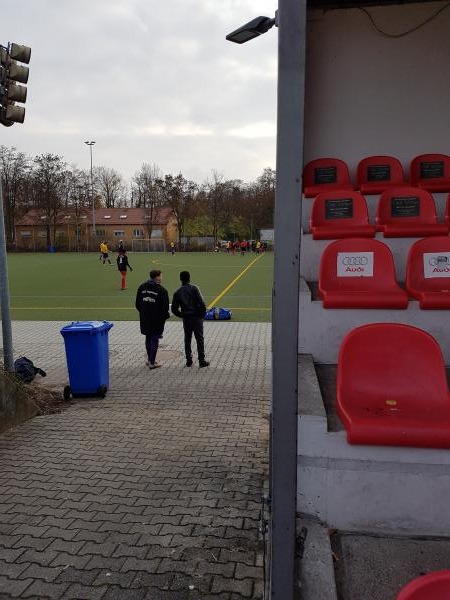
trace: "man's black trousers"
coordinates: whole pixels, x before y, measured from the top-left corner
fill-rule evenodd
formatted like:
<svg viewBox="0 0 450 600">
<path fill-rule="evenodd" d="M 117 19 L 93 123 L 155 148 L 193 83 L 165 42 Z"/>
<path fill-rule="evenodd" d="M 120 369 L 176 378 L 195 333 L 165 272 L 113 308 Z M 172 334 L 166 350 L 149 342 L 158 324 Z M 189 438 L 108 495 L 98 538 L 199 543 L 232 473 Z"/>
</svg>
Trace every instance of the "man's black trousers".
<svg viewBox="0 0 450 600">
<path fill-rule="evenodd" d="M 203 317 L 198 317 L 190 316 L 183 318 L 183 320 L 185 343 L 185 353 L 187 361 L 192 360 L 192 351 L 191 346 L 192 334 L 194 334 L 196 340 L 199 363 L 205 360 L 204 340 L 203 329 Z"/>
</svg>

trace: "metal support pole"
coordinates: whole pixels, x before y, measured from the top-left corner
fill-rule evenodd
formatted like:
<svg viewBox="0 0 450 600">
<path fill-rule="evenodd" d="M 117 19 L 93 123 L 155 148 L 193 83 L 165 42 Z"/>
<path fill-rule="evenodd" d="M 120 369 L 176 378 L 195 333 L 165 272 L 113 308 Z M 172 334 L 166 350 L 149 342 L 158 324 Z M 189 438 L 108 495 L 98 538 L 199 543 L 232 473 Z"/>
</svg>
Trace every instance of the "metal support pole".
<svg viewBox="0 0 450 600">
<path fill-rule="evenodd" d="M 271 442 L 271 539 L 270 600 L 293 600 L 295 595 L 297 458 L 298 345 L 299 295 L 301 215 L 301 185 L 303 158 L 303 143 L 306 12 L 307 0 L 279 0 L 278 22 L 279 30 L 278 63 L 277 152 L 276 170 L 277 174 L 275 212 L 275 254 L 273 304 L 273 392 Z"/>
<path fill-rule="evenodd" d="M 97 142 L 93 141 L 86 141 L 85 144 L 89 146 L 90 152 L 90 169 L 91 191 L 92 215 L 92 237 L 94 238 L 96 234 L 95 213 L 94 195 L 93 180 L 93 160 L 92 147 Z"/>
<path fill-rule="evenodd" d="M 94 192 L 93 185 L 93 162 L 92 149 L 93 143 L 91 143 L 90 146 L 90 171 L 91 187 L 91 191 L 92 213 L 93 227 L 92 231 L 94 237 L 96 233 L 95 214 Z"/>
<path fill-rule="evenodd" d="M 12 333 L 10 310 L 10 302 L 8 278 L 7 258 L 4 221 L 3 194 L 1 176 L 0 179 L 0 299 L 2 318 L 2 328 L 3 346 L 4 366 L 6 370 L 12 372 L 14 369 Z"/>
</svg>

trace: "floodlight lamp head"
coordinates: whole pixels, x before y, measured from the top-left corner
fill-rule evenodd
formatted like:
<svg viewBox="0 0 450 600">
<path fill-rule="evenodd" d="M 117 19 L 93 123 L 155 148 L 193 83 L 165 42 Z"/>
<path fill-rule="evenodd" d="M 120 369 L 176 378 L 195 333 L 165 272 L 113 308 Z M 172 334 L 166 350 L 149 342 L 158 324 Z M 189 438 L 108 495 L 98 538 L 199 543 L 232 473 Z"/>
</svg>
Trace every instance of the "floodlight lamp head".
<svg viewBox="0 0 450 600">
<path fill-rule="evenodd" d="M 240 44 L 244 43 L 266 32 L 276 24 L 276 19 L 264 16 L 260 16 L 256 18 L 237 29 L 226 36 L 226 40 Z"/>
</svg>

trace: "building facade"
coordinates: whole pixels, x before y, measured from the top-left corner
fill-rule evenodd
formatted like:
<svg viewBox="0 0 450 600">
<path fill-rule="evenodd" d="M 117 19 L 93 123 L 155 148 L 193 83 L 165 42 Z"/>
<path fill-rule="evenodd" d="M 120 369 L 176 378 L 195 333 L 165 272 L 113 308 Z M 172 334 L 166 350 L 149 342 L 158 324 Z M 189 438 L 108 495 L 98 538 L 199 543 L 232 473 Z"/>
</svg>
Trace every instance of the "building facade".
<svg viewBox="0 0 450 600">
<path fill-rule="evenodd" d="M 19 251 L 47 251 L 50 247 L 62 251 L 97 251 L 101 241 L 105 241 L 112 250 L 117 246 L 122 239 L 126 248 L 135 251 L 164 251 L 166 246 L 177 239 L 177 231 L 176 220 L 169 208 L 157 208 L 152 211 L 142 208 L 100 208 L 95 210 L 95 226 L 94 228 L 92 210 L 71 208 L 59 211 L 56 215 L 49 217 L 44 211 L 37 209 L 30 209 L 15 225 L 15 249 Z"/>
</svg>

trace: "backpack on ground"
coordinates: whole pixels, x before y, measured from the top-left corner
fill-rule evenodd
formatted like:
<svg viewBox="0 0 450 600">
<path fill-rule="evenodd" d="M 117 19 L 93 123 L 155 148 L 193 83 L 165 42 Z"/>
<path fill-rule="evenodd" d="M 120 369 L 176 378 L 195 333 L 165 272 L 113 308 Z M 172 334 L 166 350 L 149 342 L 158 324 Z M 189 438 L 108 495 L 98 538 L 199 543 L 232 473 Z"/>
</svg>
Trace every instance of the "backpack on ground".
<svg viewBox="0 0 450 600">
<path fill-rule="evenodd" d="M 16 359 L 14 363 L 14 371 L 16 375 L 19 379 L 25 383 L 30 383 L 35 378 L 36 374 L 40 374 L 42 377 L 46 377 L 46 372 L 39 368 L 35 367 L 32 361 L 26 357 L 21 357 Z"/>
<path fill-rule="evenodd" d="M 232 315 L 231 309 L 223 308 L 212 307 L 205 312 L 204 320 L 230 320 Z"/>
</svg>

